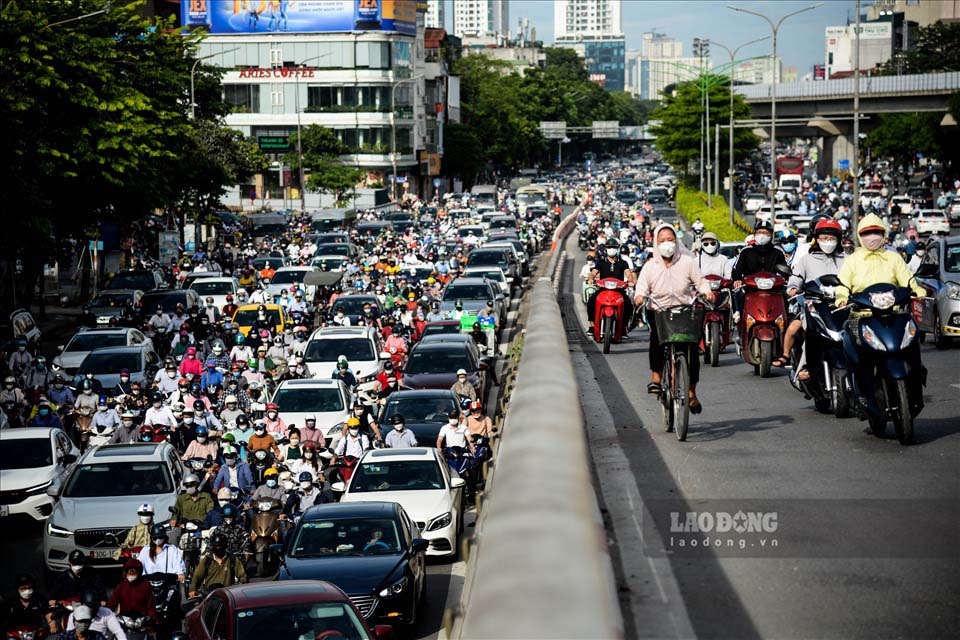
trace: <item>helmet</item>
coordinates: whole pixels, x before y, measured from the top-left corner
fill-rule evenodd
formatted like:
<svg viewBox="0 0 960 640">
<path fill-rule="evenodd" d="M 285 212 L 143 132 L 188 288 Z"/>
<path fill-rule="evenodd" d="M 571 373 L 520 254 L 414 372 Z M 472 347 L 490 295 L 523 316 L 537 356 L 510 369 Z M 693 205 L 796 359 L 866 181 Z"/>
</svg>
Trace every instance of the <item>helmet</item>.
<svg viewBox="0 0 960 640">
<path fill-rule="evenodd" d="M 303 449 L 306 450 L 316 451 L 318 447 L 317 443 L 313 441 L 307 441 L 303 443 Z"/>
<path fill-rule="evenodd" d="M 610 237 L 612 238 L 607 239 L 606 243 L 605 244 L 605 248 L 612 248 L 619 249 L 620 246 L 618 241 L 614 238 Z"/>
<path fill-rule="evenodd" d="M 472 402 L 470 402 L 469 407 L 470 411 L 478 411 L 482 410 L 482 406 L 480 402 L 481 401 L 476 400 Z"/>
<path fill-rule="evenodd" d="M 309 471 L 304 471 L 299 474 L 298 481 L 301 482 L 313 482 L 313 476 Z"/>
<path fill-rule="evenodd" d="M 220 532 L 216 532 L 211 536 L 210 540 L 210 544 L 211 548 L 217 548 L 222 550 L 226 548 L 228 541 L 226 534 Z"/>
<path fill-rule="evenodd" d="M 835 236 L 838 240 L 842 239 L 843 233 L 842 226 L 835 220 L 826 218 L 817 223 L 814 231 L 815 235 L 828 234 Z"/>
<path fill-rule="evenodd" d="M 266 411 L 278 411 L 279 408 L 277 404 L 273 403 L 268 403 L 266 406 Z"/>
<path fill-rule="evenodd" d="M 194 486 L 199 485 L 200 480 L 198 476 L 192 473 L 189 473 L 184 475 L 182 482 L 183 486 Z"/>
<path fill-rule="evenodd" d="M 240 414 L 236 419 L 237 426 L 245 426 L 249 424 L 249 418 L 244 414 Z"/>
<path fill-rule="evenodd" d="M 234 395 L 227 395 L 224 400 L 224 404 L 226 405 L 233 404 L 237 404 L 238 402 L 238 398 Z"/>
<path fill-rule="evenodd" d="M 355 427 L 359 427 L 360 423 L 359 419 L 355 417 L 352 417 L 348 419 L 346 423 L 348 428 Z"/>
<path fill-rule="evenodd" d="M 229 503 L 221 508 L 221 514 L 223 518 L 237 518 L 237 507 Z"/>
<path fill-rule="evenodd" d="M 157 524 L 153 525 L 151 529 L 151 539 L 168 539 L 168 532 L 166 527 L 162 524 Z"/>
<path fill-rule="evenodd" d="M 754 227 L 754 232 L 761 230 L 765 230 L 770 232 L 772 234 L 774 229 L 772 223 L 768 220 L 762 219 L 758 219 Z"/>
<path fill-rule="evenodd" d="M 153 439 L 155 432 L 154 427 L 147 425 L 143 425 L 140 429 L 140 436 L 142 441 L 147 442 Z"/>
<path fill-rule="evenodd" d="M 271 467 L 266 470 L 265 470 L 263 474 L 264 478 L 274 475 L 278 475 L 278 471 L 274 468 Z"/>
<path fill-rule="evenodd" d="M 135 557 L 130 557 L 125 563 L 123 567 L 124 571 L 136 570 L 137 572 L 142 574 L 143 568 L 142 563 Z"/>
<path fill-rule="evenodd" d="M 98 594 L 94 591 L 90 589 L 85 589 L 80 595 L 80 602 L 92 610 L 99 610 L 101 600 Z"/>
<path fill-rule="evenodd" d="M 143 503 L 138 507 L 137 512 L 138 515 L 154 515 L 154 510 L 153 506 L 149 503 Z"/>
<path fill-rule="evenodd" d="M 403 416 L 400 414 L 396 414 L 391 417 L 391 423 L 395 425 L 398 424 L 403 424 L 404 420 Z"/>
<path fill-rule="evenodd" d="M 208 428 L 203 425 L 201 425 L 196 428 L 195 432 L 196 436 L 200 437 L 201 436 L 208 436 L 209 432 Z"/>
<path fill-rule="evenodd" d="M 206 409 L 205 403 L 201 400 L 196 400 L 193 404 L 194 410 L 201 413 L 204 413 Z"/>
<path fill-rule="evenodd" d="M 73 549 L 75 550 L 71 551 L 68 557 L 68 563 L 71 565 L 78 565 L 85 566 L 87 561 L 87 556 L 83 552 L 78 549 Z"/>
</svg>

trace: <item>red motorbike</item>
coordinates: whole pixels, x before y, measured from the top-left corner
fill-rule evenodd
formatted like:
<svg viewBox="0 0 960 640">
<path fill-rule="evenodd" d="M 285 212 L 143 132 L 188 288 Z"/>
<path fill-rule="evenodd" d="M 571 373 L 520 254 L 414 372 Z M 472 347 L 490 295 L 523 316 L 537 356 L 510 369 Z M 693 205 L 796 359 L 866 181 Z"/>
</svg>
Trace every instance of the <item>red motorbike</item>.
<svg viewBox="0 0 960 640">
<path fill-rule="evenodd" d="M 769 376 L 775 354 L 780 352 L 787 319 L 787 313 L 783 294 L 787 283 L 786 279 L 779 275 L 767 272 L 760 272 L 744 278 L 744 286 L 746 293 L 738 327 L 739 341 L 738 349 L 744 361 L 754 367 L 754 374 L 763 377 Z"/>
<path fill-rule="evenodd" d="M 707 275 L 706 278 L 717 297 L 714 306 L 705 313 L 703 335 L 700 342 L 700 350 L 704 358 L 704 363 L 716 367 L 719 363 L 719 356 L 730 343 L 731 339 L 731 312 L 730 289 L 732 285 L 732 281 L 716 275 Z"/>
<path fill-rule="evenodd" d="M 596 341 L 603 343 L 603 353 L 609 353 L 611 343 L 620 343 L 625 333 L 624 298 L 626 294 L 627 283 L 617 278 L 604 278 L 597 281 L 596 285 L 599 289 L 595 303 L 594 326 L 594 336 Z"/>
</svg>

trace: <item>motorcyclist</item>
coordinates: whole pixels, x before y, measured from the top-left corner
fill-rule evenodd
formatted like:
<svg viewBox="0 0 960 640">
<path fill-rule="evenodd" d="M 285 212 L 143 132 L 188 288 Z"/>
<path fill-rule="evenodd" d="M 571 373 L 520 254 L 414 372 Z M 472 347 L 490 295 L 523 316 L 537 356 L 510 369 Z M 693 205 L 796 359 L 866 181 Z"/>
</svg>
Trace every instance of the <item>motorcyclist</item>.
<svg viewBox="0 0 960 640">
<path fill-rule="evenodd" d="M 222 523 L 213 530 L 212 535 L 222 534 L 227 538 L 227 553 L 241 558 L 250 551 L 250 536 L 236 506 L 228 503 L 221 508 Z"/>
<path fill-rule="evenodd" d="M 126 536 L 114 554 L 114 559 L 119 559 L 124 549 L 135 549 L 133 548 L 148 546 L 150 541 L 150 535 L 154 521 L 154 509 L 151 503 L 145 503 L 138 506 L 137 513 L 139 521 L 128 531 Z"/>
<path fill-rule="evenodd" d="M 74 629 L 63 631 L 56 635 L 55 640 L 106 640 L 106 636 L 99 632 L 91 629 L 94 616 L 94 612 L 88 607 L 84 605 L 79 605 L 74 611 L 72 615 L 74 618 L 76 626 Z"/>
<path fill-rule="evenodd" d="M 364 404 L 358 400 L 353 403 L 353 410 L 352 417 L 358 421 L 361 433 L 382 443 L 383 441 L 383 435 L 372 413 Z M 347 427 L 346 422 L 341 435 L 346 435 Z"/>
<path fill-rule="evenodd" d="M 83 591 L 94 591 L 102 601 L 106 601 L 106 591 L 100 578 L 92 567 L 88 566 L 88 556 L 78 549 L 74 549 L 68 556 L 69 570 L 58 573 L 54 579 L 50 595 L 52 606 L 58 601 L 76 600 Z"/>
<path fill-rule="evenodd" d="M 155 618 L 157 613 L 151 585 L 143 576 L 143 564 L 136 558 L 130 558 L 124 563 L 123 570 L 124 578 L 115 586 L 108 602 L 108 607 L 118 615 L 133 617 L 144 616 L 151 619 Z"/>
<path fill-rule="evenodd" d="M 776 272 L 777 267 L 787 268 L 788 266 L 784 253 L 771 244 L 773 236 L 773 227 L 769 220 L 757 219 L 754 230 L 754 244 L 746 247 L 741 251 L 732 272 L 735 287 L 740 288 L 744 277 L 761 272 Z"/>
<path fill-rule="evenodd" d="M 299 488 L 290 494 L 284 507 L 282 518 L 287 519 L 298 516 L 315 504 L 324 504 L 330 502 L 325 493 L 318 490 L 314 484 L 314 477 L 308 470 L 300 473 L 298 478 Z"/>
<path fill-rule="evenodd" d="M 649 365 L 651 372 L 651 380 L 647 387 L 648 393 L 657 394 L 661 392 L 661 373 L 664 363 L 664 351 L 658 337 L 654 314 L 657 309 L 689 304 L 691 287 L 695 287 L 699 293 L 711 301 L 716 298 L 693 258 L 680 251 L 675 228 L 668 224 L 660 224 L 654 231 L 654 256 L 642 268 L 636 287 L 636 304 L 643 304 L 648 297 L 656 303 L 647 312 L 650 329 L 649 356 Z M 697 414 L 703 410 L 696 393 L 696 386 L 699 379 L 699 357 L 692 357 L 689 361 L 690 373 L 689 396 L 689 406 L 691 413 Z"/>
<path fill-rule="evenodd" d="M 145 411 L 143 424 L 149 426 L 170 429 L 177 425 L 177 421 L 170 407 L 164 404 L 164 397 L 158 392 L 154 392 L 151 398 L 152 406 Z"/>
<path fill-rule="evenodd" d="M 109 444 L 125 444 L 135 442 L 137 437 L 136 413 L 130 409 L 124 409 L 120 417 L 120 424 L 115 430 L 109 441 Z"/>
<path fill-rule="evenodd" d="M 707 232 L 703 234 L 700 243 L 700 250 L 697 256 L 697 263 L 703 276 L 712 275 L 718 276 L 724 279 L 730 279 L 731 275 L 732 269 L 727 258 L 719 252 L 719 240 L 717 235 L 713 232 Z"/>
<path fill-rule="evenodd" d="M 188 521 L 203 521 L 206 514 L 214 508 L 213 500 L 209 493 L 199 491 L 200 478 L 196 474 L 188 473 L 184 475 L 182 482 L 185 491 L 179 495 L 174 506 L 175 513 L 171 520 L 171 526 L 179 526 Z"/>
<path fill-rule="evenodd" d="M 194 572 L 190 585 L 189 596 L 194 599 L 199 593 L 208 591 L 216 585 L 225 586 L 230 586 L 234 584 L 245 584 L 248 580 L 243 561 L 237 557 L 227 553 L 228 540 L 224 534 L 220 533 L 211 536 L 209 551 L 201 558 Z"/>
<path fill-rule="evenodd" d="M 459 369 L 457 372 L 457 381 L 452 385 L 451 390 L 460 398 L 466 398 L 472 401 L 478 400 L 478 394 L 476 389 L 472 383 L 468 379 L 466 369 Z"/>
<path fill-rule="evenodd" d="M 487 437 L 491 436 L 493 427 L 491 419 L 483 413 L 483 408 L 480 401 L 475 401 L 470 403 L 469 408 L 469 412 L 466 419 L 466 425 L 471 435 L 479 435 Z"/>
<path fill-rule="evenodd" d="M 284 436 L 287 432 L 287 425 L 283 419 L 279 414 L 279 408 L 277 404 L 271 402 L 266 405 L 266 410 L 263 422 L 265 426 L 266 432 L 275 436 Z"/>
<path fill-rule="evenodd" d="M 49 601 L 47 597 L 36 589 L 36 581 L 30 574 L 21 574 L 15 579 L 16 597 L 0 602 L 0 624 L 5 625 L 0 627 L 3 632 L 21 625 L 30 628 L 55 630 L 54 624 L 48 620 L 45 614 L 49 607 Z"/>
<path fill-rule="evenodd" d="M 448 412 L 448 423 L 440 429 L 436 442 L 436 448 L 442 451 L 444 447 L 460 447 L 469 449 L 471 453 L 475 453 L 475 447 L 470 437 L 470 433 L 465 422 L 461 421 L 461 415 L 459 410 L 453 409 Z"/>
<path fill-rule="evenodd" d="M 222 453 L 225 463 L 220 469 L 212 489 L 217 490 L 224 487 L 237 489 L 246 495 L 252 493 L 255 488 L 251 471 L 247 463 L 239 460 L 239 452 L 234 446 L 224 446 Z"/>
<path fill-rule="evenodd" d="M 29 427 L 52 428 L 64 428 L 52 406 L 48 401 L 44 400 L 38 404 L 37 410 L 37 414 L 31 419 L 27 425 Z"/>
<path fill-rule="evenodd" d="M 95 412 L 90 426 L 92 430 L 98 433 L 109 430 L 114 430 L 119 426 L 121 422 L 120 418 L 115 409 L 108 407 L 107 396 L 101 396 L 98 402 L 96 414 Z"/>
<path fill-rule="evenodd" d="M 161 524 L 154 524 L 151 530 L 151 539 L 150 544 L 142 548 L 137 558 L 142 564 L 145 574 L 162 573 L 177 574 L 179 582 L 184 582 L 186 570 L 180 550 L 177 546 L 168 543 L 168 535 L 166 527 Z"/>
<path fill-rule="evenodd" d="M 588 278 L 588 284 L 593 284 L 603 278 L 615 278 L 627 282 L 629 288 L 636 284 L 636 275 L 630 269 L 628 263 L 620 257 L 619 244 L 615 239 L 609 238 L 605 244 L 605 259 L 597 261 L 594 269 Z M 587 311 L 591 333 L 593 330 L 596 302 L 601 289 L 597 288 L 590 297 L 587 303 Z M 622 292 L 617 291 L 624 299 L 624 326 L 629 327 L 633 306 L 627 296 Z"/>
<path fill-rule="evenodd" d="M 386 446 L 390 448 L 400 448 L 417 447 L 418 443 L 415 435 L 412 431 L 405 429 L 404 418 L 399 414 L 395 414 L 391 419 L 392 429 L 387 435 L 385 439 Z"/>
<path fill-rule="evenodd" d="M 209 429 L 203 425 L 198 425 L 195 431 L 195 437 L 187 447 L 182 459 L 184 460 L 199 459 L 207 459 L 216 460 L 218 452 L 218 447 L 216 443 L 211 441 L 209 435 Z"/>
<path fill-rule="evenodd" d="M 282 503 L 286 491 L 279 483 L 279 474 L 276 468 L 269 468 L 264 473 L 264 483 L 256 488 L 253 494 L 250 503 L 255 504 L 260 498 L 267 498 L 275 500 Z"/>
<path fill-rule="evenodd" d="M 98 595 L 90 590 L 81 594 L 80 602 L 92 612 L 93 616 L 89 627 L 91 631 L 100 633 L 114 640 L 126 640 L 126 634 L 121 626 L 116 614 L 109 608 L 101 605 Z M 76 613 L 71 613 L 67 621 L 67 631 L 73 630 L 77 622 Z"/>
</svg>

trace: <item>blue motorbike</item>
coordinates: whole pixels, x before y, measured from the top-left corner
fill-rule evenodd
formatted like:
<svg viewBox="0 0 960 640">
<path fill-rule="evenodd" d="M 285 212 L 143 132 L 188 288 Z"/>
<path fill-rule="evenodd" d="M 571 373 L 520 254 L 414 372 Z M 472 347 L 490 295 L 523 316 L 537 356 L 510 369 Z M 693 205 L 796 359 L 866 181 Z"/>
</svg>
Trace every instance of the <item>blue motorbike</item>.
<svg viewBox="0 0 960 640">
<path fill-rule="evenodd" d="M 881 282 L 850 296 L 851 313 L 845 327 L 844 347 L 848 368 L 847 382 L 853 399 L 863 418 L 868 420 L 871 430 L 876 436 L 883 436 L 888 422 L 892 420 L 898 439 L 903 446 L 913 441 L 913 421 L 923 408 L 922 388 L 925 384 L 926 370 L 921 363 L 917 338 L 918 330 L 910 312 L 912 289 Z"/>
<path fill-rule="evenodd" d="M 467 447 L 452 446 L 445 448 L 444 453 L 445 457 L 450 468 L 466 481 L 467 489 L 469 495 L 473 495 L 475 488 L 476 471 L 478 463 L 475 455 L 471 453 Z"/>
</svg>

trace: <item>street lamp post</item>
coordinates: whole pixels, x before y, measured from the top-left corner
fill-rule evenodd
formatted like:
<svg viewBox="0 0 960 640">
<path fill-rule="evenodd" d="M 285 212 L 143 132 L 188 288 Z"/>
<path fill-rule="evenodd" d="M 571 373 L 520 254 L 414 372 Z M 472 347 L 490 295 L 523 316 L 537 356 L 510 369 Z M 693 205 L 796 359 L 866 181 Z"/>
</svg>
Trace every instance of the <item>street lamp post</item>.
<svg viewBox="0 0 960 640">
<path fill-rule="evenodd" d="M 190 81 L 190 97 L 191 119 L 195 119 L 195 110 L 196 106 L 195 99 L 195 74 L 197 66 L 201 61 L 236 51 L 237 51 L 241 48 L 237 47 L 196 58 L 191 68 Z"/>
<path fill-rule="evenodd" d="M 396 113 L 395 96 L 396 88 L 403 83 L 415 81 L 424 77 L 422 74 L 398 80 L 391 85 L 391 162 L 392 168 L 391 197 L 393 201 L 396 201 L 397 191 L 396 187 L 397 183 L 396 137 Z"/>
<path fill-rule="evenodd" d="M 856 0 L 856 7 L 854 69 L 854 84 L 853 109 L 854 113 L 853 132 L 853 143 L 854 149 L 852 163 L 854 181 L 853 186 L 853 198 L 852 203 L 853 207 L 851 227 L 856 230 L 859 224 L 859 182 L 860 174 L 859 151 L 859 142 L 860 129 L 859 125 L 860 111 L 860 42 L 861 0 Z"/>
<path fill-rule="evenodd" d="M 771 173 L 771 202 L 776 185 L 776 93 L 779 76 L 777 72 L 777 39 L 780 26 L 786 19 L 804 12 L 817 8 L 824 3 L 818 2 L 812 5 L 784 15 L 775 23 L 767 16 L 758 12 L 738 7 L 728 6 L 732 10 L 757 16 L 763 19 L 770 25 L 772 33 L 772 64 L 773 74 L 771 86 L 771 136 L 770 141 L 771 147 L 770 151 Z"/>
<path fill-rule="evenodd" d="M 713 42 L 727 52 L 730 56 L 729 97 L 729 137 L 728 164 L 729 192 L 728 196 L 729 202 L 729 223 L 732 227 L 735 219 L 734 196 L 734 106 L 733 84 L 736 54 L 743 48 L 756 43 L 767 40 L 770 35 L 741 44 L 732 50 L 726 46 L 718 42 Z M 719 164 L 719 158 L 717 160 Z"/>
<path fill-rule="evenodd" d="M 305 213 L 305 183 L 302 148 L 301 111 L 299 104 L 299 89 L 300 69 L 295 75 L 295 108 L 297 115 L 297 143 L 298 165 L 299 181 L 300 203 L 300 210 L 301 214 Z M 306 59 L 299 64 L 298 67 L 303 67 L 308 63 L 330 56 L 333 53 L 326 53 Z M 281 165 L 280 182 L 280 186 L 283 190 L 282 177 L 282 167 Z"/>
</svg>

